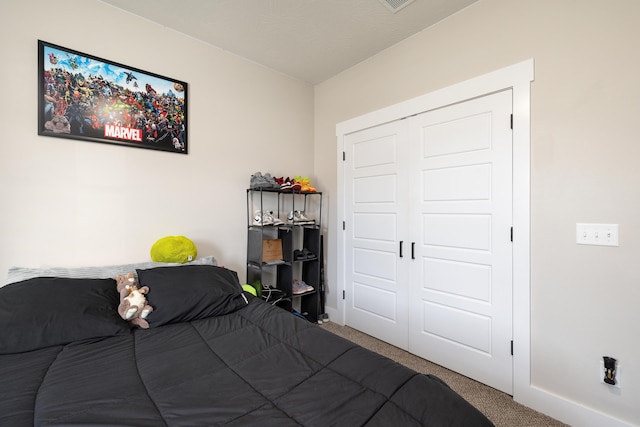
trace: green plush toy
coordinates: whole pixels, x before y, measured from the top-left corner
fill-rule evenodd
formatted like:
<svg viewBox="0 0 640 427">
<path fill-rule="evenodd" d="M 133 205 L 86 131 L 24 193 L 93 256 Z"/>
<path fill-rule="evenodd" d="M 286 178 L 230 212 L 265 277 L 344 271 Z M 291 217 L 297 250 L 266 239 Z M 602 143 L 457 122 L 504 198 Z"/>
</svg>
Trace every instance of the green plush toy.
<svg viewBox="0 0 640 427">
<path fill-rule="evenodd" d="M 185 263 L 194 260 L 197 255 L 197 249 L 194 243 L 189 239 L 183 236 L 166 236 L 156 241 L 152 247 L 150 253 L 152 261 L 156 262 Z"/>
</svg>

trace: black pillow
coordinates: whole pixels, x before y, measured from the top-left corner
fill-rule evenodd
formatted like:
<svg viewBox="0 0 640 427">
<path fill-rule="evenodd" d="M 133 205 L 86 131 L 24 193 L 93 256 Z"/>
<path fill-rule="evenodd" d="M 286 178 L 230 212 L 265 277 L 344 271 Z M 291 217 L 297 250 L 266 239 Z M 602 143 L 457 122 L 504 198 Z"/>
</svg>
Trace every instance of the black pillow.
<svg viewBox="0 0 640 427">
<path fill-rule="evenodd" d="M 148 302 L 154 309 L 146 319 L 152 328 L 166 324 L 189 321 L 231 313 L 248 304 L 236 273 L 232 271 L 221 267 L 206 265 L 191 265 L 178 268 L 174 267 L 162 267 L 144 270 L 137 270 L 139 285 L 149 287 L 147 298 Z"/>
<path fill-rule="evenodd" d="M 74 341 L 98 337 L 111 336 L 129 331 L 128 325 L 117 313 L 119 299 L 114 279 L 83 279 L 44 277 L 39 277 L 7 285 L 0 289 L 0 354 L 18 353 L 55 345 L 67 344 Z"/>
</svg>

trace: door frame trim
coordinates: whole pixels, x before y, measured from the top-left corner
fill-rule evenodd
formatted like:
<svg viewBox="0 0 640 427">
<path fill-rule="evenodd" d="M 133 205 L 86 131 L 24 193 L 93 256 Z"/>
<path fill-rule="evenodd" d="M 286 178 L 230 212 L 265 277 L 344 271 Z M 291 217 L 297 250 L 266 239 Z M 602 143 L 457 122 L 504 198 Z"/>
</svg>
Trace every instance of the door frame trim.
<svg viewBox="0 0 640 427">
<path fill-rule="evenodd" d="M 445 106 L 483 96 L 507 89 L 512 89 L 513 99 L 513 225 L 514 229 L 513 248 L 513 336 L 514 343 L 513 370 L 513 396 L 515 401 L 526 401 L 531 390 L 530 357 L 530 203 L 530 85 L 534 78 L 534 59 L 529 59 L 510 66 L 386 107 L 340 123 L 336 125 L 338 173 L 337 198 L 337 224 L 341 224 L 345 219 L 344 162 L 345 136 L 351 133 Z M 345 290 L 345 268 L 343 257 L 337 255 L 337 294 L 342 294 Z M 345 313 L 345 304 L 343 299 L 338 297 L 337 302 L 335 321 L 344 325 Z M 345 239 L 343 230 L 335 230 L 335 238 L 338 254 L 345 251 Z"/>
</svg>

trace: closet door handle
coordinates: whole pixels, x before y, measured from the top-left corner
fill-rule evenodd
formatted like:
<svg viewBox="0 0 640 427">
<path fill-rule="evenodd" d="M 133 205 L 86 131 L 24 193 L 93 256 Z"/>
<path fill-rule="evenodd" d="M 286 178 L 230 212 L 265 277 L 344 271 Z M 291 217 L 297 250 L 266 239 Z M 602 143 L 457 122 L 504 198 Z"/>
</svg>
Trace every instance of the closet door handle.
<svg viewBox="0 0 640 427">
<path fill-rule="evenodd" d="M 399 257 L 402 258 L 403 256 L 403 241 L 400 241 L 399 244 Z"/>
<path fill-rule="evenodd" d="M 411 259 L 415 259 L 415 242 L 412 242 L 411 245 Z"/>
</svg>

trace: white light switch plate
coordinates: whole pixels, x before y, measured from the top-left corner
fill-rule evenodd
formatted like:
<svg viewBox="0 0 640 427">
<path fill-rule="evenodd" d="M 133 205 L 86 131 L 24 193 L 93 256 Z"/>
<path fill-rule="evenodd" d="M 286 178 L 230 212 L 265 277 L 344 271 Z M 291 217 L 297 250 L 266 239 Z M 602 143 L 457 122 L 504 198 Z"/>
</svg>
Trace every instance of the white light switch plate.
<svg viewBox="0 0 640 427">
<path fill-rule="evenodd" d="M 618 224 L 602 224 L 580 223 L 576 223 L 576 243 L 579 244 L 608 246 L 619 246 Z"/>
</svg>

